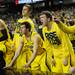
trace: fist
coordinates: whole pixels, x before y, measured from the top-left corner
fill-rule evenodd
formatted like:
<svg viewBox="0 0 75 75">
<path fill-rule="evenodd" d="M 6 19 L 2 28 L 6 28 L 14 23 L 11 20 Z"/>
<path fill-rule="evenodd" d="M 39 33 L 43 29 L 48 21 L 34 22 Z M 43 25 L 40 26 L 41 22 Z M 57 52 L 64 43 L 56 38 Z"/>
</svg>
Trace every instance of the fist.
<svg viewBox="0 0 75 75">
<path fill-rule="evenodd" d="M 66 59 L 63 60 L 63 65 L 66 66 L 68 65 L 68 60 Z"/>
<path fill-rule="evenodd" d="M 56 64 L 55 59 L 52 59 L 51 64 L 52 62 L 52 66 L 55 66 Z"/>
<path fill-rule="evenodd" d="M 74 73 L 75 72 L 75 68 L 73 67 L 70 68 L 70 73 Z"/>
</svg>

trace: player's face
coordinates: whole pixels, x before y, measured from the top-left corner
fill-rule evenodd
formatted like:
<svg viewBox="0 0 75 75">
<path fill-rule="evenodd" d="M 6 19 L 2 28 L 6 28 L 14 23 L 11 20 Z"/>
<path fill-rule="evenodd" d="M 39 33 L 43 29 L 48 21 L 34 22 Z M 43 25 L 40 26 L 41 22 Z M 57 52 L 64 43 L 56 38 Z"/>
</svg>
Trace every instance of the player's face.
<svg viewBox="0 0 75 75">
<path fill-rule="evenodd" d="M 25 6 L 24 6 L 22 10 L 22 15 L 25 16 L 29 13 L 29 8 Z"/>
<path fill-rule="evenodd" d="M 41 15 L 40 16 L 40 20 L 43 26 L 45 26 L 47 24 L 48 20 L 45 14 Z"/>
<path fill-rule="evenodd" d="M 26 32 L 26 28 L 24 24 L 23 26 L 22 24 L 21 29 L 22 34 L 25 34 Z"/>
</svg>

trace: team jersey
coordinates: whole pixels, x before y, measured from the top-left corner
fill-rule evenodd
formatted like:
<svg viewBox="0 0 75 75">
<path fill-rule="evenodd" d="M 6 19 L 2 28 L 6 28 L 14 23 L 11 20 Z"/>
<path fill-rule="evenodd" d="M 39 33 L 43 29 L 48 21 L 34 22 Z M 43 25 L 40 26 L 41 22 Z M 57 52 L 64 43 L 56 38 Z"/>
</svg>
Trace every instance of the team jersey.
<svg viewBox="0 0 75 75">
<path fill-rule="evenodd" d="M 20 43 L 20 37 L 21 37 L 19 33 L 14 33 L 13 43 L 14 49 L 14 50 L 18 50 L 17 49 Z"/>
<path fill-rule="evenodd" d="M 43 29 L 43 33 L 45 42 L 45 46 L 47 50 L 51 49 L 49 50 L 52 50 L 53 55 L 56 57 L 68 57 L 70 53 L 69 51 L 73 51 L 72 44 L 71 44 L 69 39 L 66 33 L 65 33 L 61 30 L 59 28 L 56 23 L 52 21 L 50 24 L 53 26 L 51 28 L 48 32 L 47 27 L 44 27 Z M 48 49 L 48 48 L 49 48 L 50 49 Z"/>
</svg>

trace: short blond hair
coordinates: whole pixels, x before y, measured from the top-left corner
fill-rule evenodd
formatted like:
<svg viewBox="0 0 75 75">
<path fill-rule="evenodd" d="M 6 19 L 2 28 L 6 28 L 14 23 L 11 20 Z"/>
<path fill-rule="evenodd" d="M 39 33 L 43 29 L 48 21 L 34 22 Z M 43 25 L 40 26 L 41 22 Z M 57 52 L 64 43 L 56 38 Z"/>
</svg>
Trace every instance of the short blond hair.
<svg viewBox="0 0 75 75">
<path fill-rule="evenodd" d="M 28 11 L 31 11 L 31 5 L 27 4 L 24 4 L 23 8 L 24 6 L 26 7 L 30 10 Z"/>
</svg>

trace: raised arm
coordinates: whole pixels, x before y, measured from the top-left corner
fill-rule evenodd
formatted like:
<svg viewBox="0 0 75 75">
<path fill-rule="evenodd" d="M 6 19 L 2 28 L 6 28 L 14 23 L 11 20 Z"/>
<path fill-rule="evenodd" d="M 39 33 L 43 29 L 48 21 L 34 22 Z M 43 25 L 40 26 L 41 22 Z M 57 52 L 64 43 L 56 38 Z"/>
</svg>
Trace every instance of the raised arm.
<svg viewBox="0 0 75 75">
<path fill-rule="evenodd" d="M 70 34 L 71 33 L 75 33 L 75 25 L 71 26 L 68 26 L 61 22 L 62 21 L 56 20 L 55 22 L 57 23 L 59 28 L 66 33 Z"/>
</svg>

